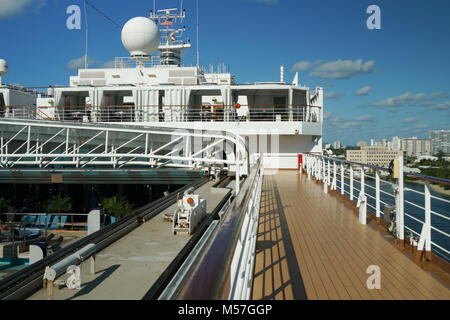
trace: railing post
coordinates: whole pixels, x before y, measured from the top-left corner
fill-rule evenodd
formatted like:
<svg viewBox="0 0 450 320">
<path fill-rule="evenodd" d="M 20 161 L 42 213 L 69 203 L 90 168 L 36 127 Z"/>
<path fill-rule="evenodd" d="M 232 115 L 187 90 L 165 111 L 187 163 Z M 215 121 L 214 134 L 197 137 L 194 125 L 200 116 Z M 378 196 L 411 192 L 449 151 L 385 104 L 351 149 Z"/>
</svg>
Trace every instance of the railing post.
<svg viewBox="0 0 450 320">
<path fill-rule="evenodd" d="M 425 214 L 426 236 L 426 245 L 425 243 L 426 258 L 431 261 L 431 200 L 430 185 L 428 181 L 426 181 L 425 184 Z"/>
<path fill-rule="evenodd" d="M 381 222 L 380 213 L 380 174 L 378 170 L 375 170 L 376 184 L 376 188 L 375 192 L 376 192 L 375 196 L 376 200 L 376 217 L 377 223 L 379 223 Z"/>
<path fill-rule="evenodd" d="M 327 177 L 327 185 L 330 186 L 331 186 L 331 167 L 330 160 L 327 160 L 327 168 L 328 166 L 327 170 L 328 168 Z"/>
<path fill-rule="evenodd" d="M 323 190 L 326 195 L 328 192 L 328 187 L 326 167 L 325 159 L 322 159 L 323 171 L 322 181 L 323 183 Z"/>
<path fill-rule="evenodd" d="M 403 159 L 403 155 L 398 158 L 399 171 L 398 186 L 398 198 L 399 202 L 398 203 L 397 226 L 397 232 L 398 238 L 400 242 L 400 245 L 403 249 L 404 245 L 404 178 Z"/>
<path fill-rule="evenodd" d="M 425 222 L 423 225 L 421 234 L 417 249 L 416 260 L 419 262 L 422 258 L 423 251 L 425 251 L 425 258 L 431 262 L 431 200 L 430 185 L 428 181 L 425 181 L 425 190 L 424 194 L 425 196 Z"/>
<path fill-rule="evenodd" d="M 337 189 L 337 168 L 336 161 L 334 161 L 333 164 L 333 177 L 332 190 L 336 191 Z"/>
<path fill-rule="evenodd" d="M 357 207 L 359 207 L 359 222 L 364 225 L 367 224 L 367 198 L 365 194 L 365 176 L 364 167 L 361 167 L 360 186 L 361 186 L 360 190 L 360 194 L 359 194 Z"/>
<path fill-rule="evenodd" d="M 350 199 L 352 202 L 354 198 L 353 195 L 353 167 L 354 166 L 350 165 Z"/>
<path fill-rule="evenodd" d="M 307 168 L 308 180 L 311 180 L 311 160 L 310 156 L 307 156 Z"/>
<path fill-rule="evenodd" d="M 345 168 L 343 163 L 341 163 L 341 195 L 344 196 L 345 194 L 345 187 L 344 183 L 345 177 Z"/>
</svg>

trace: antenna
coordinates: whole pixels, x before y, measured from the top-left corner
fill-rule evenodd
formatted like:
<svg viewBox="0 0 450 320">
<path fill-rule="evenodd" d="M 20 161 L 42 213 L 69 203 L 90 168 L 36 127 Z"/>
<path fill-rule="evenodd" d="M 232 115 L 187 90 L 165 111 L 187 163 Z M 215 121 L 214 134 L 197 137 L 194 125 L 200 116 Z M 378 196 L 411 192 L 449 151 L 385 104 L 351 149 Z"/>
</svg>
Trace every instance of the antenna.
<svg viewBox="0 0 450 320">
<path fill-rule="evenodd" d="M 84 0 L 84 10 L 85 16 L 86 34 L 85 52 L 85 69 L 89 68 L 88 67 L 88 22 L 87 15 L 86 4 L 86 0 Z"/>
<path fill-rule="evenodd" d="M 198 67 L 200 63 L 199 50 L 199 2 L 198 0 L 196 1 L 197 25 L 196 29 L 197 37 L 197 67 Z"/>
</svg>

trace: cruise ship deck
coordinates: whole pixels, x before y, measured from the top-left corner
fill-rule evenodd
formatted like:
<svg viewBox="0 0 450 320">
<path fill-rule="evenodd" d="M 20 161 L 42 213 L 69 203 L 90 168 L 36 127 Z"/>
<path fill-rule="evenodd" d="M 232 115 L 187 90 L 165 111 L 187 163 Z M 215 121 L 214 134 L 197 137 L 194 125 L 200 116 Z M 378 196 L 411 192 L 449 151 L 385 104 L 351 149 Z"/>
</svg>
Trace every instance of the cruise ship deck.
<svg viewBox="0 0 450 320">
<path fill-rule="evenodd" d="M 450 299 L 450 280 L 447 273 L 434 266 L 432 272 L 425 271 L 409 257 L 395 246 L 391 237 L 376 225 L 375 219 L 366 225 L 359 224 L 352 204 L 341 199 L 339 195 L 332 196 L 323 193 L 323 186 L 316 183 L 297 171 L 282 171 L 274 172 L 266 171 L 263 183 L 262 190 L 252 296 L 253 300 L 270 299 L 346 300 L 412 299 L 416 300 L 429 299 Z M 367 268 L 373 265 L 379 266 L 381 271 L 381 290 L 368 290 L 366 283 L 371 274 L 366 273 Z"/>
</svg>

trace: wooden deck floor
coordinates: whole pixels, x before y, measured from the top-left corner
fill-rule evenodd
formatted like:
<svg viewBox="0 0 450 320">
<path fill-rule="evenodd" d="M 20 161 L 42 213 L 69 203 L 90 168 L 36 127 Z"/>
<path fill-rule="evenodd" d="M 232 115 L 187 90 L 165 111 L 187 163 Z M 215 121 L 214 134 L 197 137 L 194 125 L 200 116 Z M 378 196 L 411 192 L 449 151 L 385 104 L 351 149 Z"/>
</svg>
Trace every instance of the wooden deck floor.
<svg viewBox="0 0 450 320">
<path fill-rule="evenodd" d="M 414 299 L 450 299 L 449 288 L 417 265 L 389 241 L 368 225 L 360 225 L 351 207 L 336 197 L 324 194 L 323 187 L 308 180 L 306 176 L 294 171 L 281 171 L 274 175 L 268 172 L 264 179 L 256 253 L 252 299 L 299 299 L 319 300 Z M 371 274 L 366 273 L 368 267 L 374 265 L 379 266 L 381 271 L 381 289 L 368 290 L 366 283 Z"/>
</svg>

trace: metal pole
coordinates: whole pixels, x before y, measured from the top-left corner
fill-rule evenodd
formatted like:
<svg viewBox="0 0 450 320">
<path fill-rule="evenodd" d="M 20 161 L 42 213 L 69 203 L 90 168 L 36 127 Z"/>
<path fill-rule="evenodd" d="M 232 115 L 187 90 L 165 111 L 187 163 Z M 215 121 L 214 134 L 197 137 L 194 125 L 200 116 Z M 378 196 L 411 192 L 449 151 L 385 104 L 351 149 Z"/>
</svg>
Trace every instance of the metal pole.
<svg viewBox="0 0 450 320">
<path fill-rule="evenodd" d="M 334 175 L 333 181 L 332 190 L 337 190 L 337 166 L 335 160 L 333 163 L 333 177 Z"/>
<path fill-rule="evenodd" d="M 376 215 L 377 220 L 378 224 L 380 221 L 380 174 L 378 170 L 375 171 L 376 179 L 376 192 L 375 196 L 376 200 Z"/>
<path fill-rule="evenodd" d="M 398 181 L 399 189 L 399 208 L 397 226 L 398 237 L 400 241 L 400 245 L 404 248 L 404 175 L 403 160 L 403 156 L 400 156 L 398 160 L 399 162 L 399 177 Z"/>
<path fill-rule="evenodd" d="M 353 168 L 351 164 L 350 166 L 350 200 L 353 201 L 353 173 Z"/>
<path fill-rule="evenodd" d="M 326 169 L 328 169 L 327 176 L 327 185 L 330 186 L 331 186 L 331 167 L 330 160 L 327 160 L 327 164 L 328 168 Z"/>
<path fill-rule="evenodd" d="M 345 195 L 344 189 L 345 190 L 344 182 L 345 170 L 344 165 L 345 164 L 341 163 L 341 195 Z"/>
<path fill-rule="evenodd" d="M 365 196 L 365 174 L 364 169 L 365 168 L 361 167 L 361 177 L 360 179 L 361 189 L 360 191 L 362 196 Z"/>
<path fill-rule="evenodd" d="M 426 228 L 425 231 L 426 234 L 425 239 L 425 244 L 426 258 L 431 261 L 431 202 L 430 183 L 427 181 L 425 181 L 425 223 L 424 227 Z"/>
</svg>

